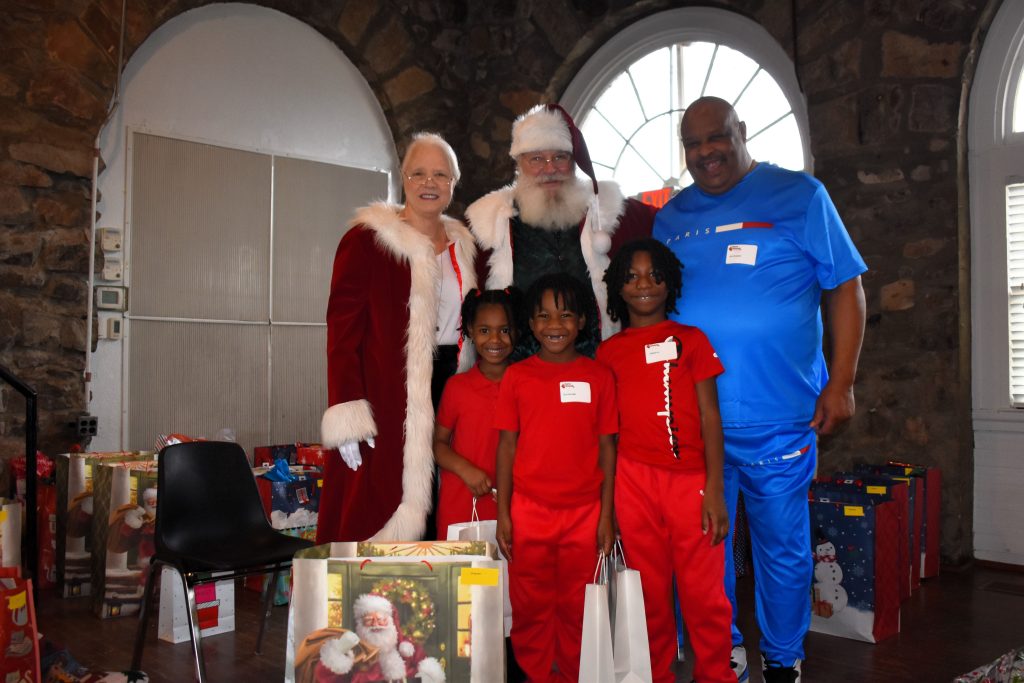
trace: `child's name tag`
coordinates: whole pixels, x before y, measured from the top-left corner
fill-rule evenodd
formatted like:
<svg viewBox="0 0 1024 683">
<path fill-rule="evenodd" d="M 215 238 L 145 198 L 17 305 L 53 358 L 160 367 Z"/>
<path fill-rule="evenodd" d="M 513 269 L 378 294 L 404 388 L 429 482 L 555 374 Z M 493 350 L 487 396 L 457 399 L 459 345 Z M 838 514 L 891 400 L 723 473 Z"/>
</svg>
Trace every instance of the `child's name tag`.
<svg viewBox="0 0 1024 683">
<path fill-rule="evenodd" d="M 562 403 L 591 403 L 591 390 L 588 382 L 579 382 L 568 381 L 560 383 L 560 397 Z"/>
<path fill-rule="evenodd" d="M 664 341 L 645 345 L 645 359 L 647 364 L 674 360 L 678 358 L 678 352 L 676 344 L 670 341 Z"/>
<path fill-rule="evenodd" d="M 757 245 L 739 244 L 734 244 L 727 247 L 726 264 L 756 265 Z"/>
</svg>

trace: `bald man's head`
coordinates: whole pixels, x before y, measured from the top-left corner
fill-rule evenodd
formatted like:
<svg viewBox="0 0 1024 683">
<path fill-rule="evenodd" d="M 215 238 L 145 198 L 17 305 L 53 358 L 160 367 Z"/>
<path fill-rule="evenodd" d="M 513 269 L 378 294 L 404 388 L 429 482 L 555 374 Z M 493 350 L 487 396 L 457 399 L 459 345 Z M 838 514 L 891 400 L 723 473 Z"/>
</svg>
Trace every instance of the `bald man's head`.
<svg viewBox="0 0 1024 683">
<path fill-rule="evenodd" d="M 698 188 L 710 194 L 722 194 L 733 188 L 754 165 L 746 146 L 746 126 L 739 119 L 733 107 L 726 101 L 716 97 L 703 97 L 691 103 L 684 113 L 680 128 L 680 134 L 684 149 L 686 165 Z"/>
</svg>

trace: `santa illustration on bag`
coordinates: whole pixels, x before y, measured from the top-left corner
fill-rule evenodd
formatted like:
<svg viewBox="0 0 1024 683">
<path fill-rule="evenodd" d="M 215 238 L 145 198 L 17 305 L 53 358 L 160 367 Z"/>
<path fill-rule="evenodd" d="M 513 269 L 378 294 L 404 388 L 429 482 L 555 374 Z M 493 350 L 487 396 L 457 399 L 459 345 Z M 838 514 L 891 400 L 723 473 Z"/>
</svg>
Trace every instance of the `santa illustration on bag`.
<svg viewBox="0 0 1024 683">
<path fill-rule="evenodd" d="M 841 584 L 843 577 L 842 569 L 837 561 L 835 544 L 825 536 L 822 530 L 818 528 L 815 551 L 813 613 L 819 616 L 828 618 L 843 610 L 848 605 L 848 595 L 846 590 Z"/>
<path fill-rule="evenodd" d="M 445 683 L 445 673 L 437 659 L 426 656 L 421 646 L 403 636 L 399 627 L 397 614 L 391 602 L 383 596 L 367 593 L 357 598 L 353 606 L 355 632 L 335 628 L 321 629 L 310 634 L 302 643 L 296 657 L 296 681 L 308 681 L 318 683 L 366 683 L 419 680 L 425 683 Z"/>
</svg>

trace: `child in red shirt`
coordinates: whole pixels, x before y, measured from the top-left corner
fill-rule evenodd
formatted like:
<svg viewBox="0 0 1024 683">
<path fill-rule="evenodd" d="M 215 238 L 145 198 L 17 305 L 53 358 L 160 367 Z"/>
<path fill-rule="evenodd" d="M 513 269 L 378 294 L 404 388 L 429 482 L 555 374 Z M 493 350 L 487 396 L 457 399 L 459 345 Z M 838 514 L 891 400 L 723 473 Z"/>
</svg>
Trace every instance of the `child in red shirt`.
<svg viewBox="0 0 1024 683">
<path fill-rule="evenodd" d="M 509 364 L 509 358 L 518 336 L 515 324 L 518 299 L 515 290 L 486 290 L 472 289 L 465 297 L 461 312 L 463 335 L 473 343 L 478 360 L 472 368 L 448 379 L 439 407 L 435 428 L 434 449 L 435 459 L 441 470 L 439 500 L 436 514 L 438 539 L 446 539 L 449 524 L 470 521 L 475 499 L 477 514 L 481 520 L 497 519 L 497 508 L 493 493 L 498 432 L 492 424 L 501 380 Z"/>
<path fill-rule="evenodd" d="M 502 382 L 494 425 L 501 430 L 497 458 L 497 540 L 509 563 L 510 595 L 513 617 L 511 637 L 515 657 L 531 683 L 578 680 L 585 585 L 592 580 L 598 552 L 609 553 L 614 540 L 612 503 L 614 490 L 616 413 L 614 380 L 609 369 L 577 353 L 575 346 L 589 315 L 595 315 L 592 290 L 567 274 L 550 274 L 537 279 L 525 297 L 530 328 L 540 345 L 539 353 L 509 367 Z"/>
<path fill-rule="evenodd" d="M 659 241 L 648 239 L 626 243 L 613 259 L 604 277 L 608 293 L 608 311 L 612 320 L 623 320 L 624 329 L 600 345 L 596 358 L 613 370 L 616 381 L 620 426 L 614 499 L 619 530 L 629 566 L 641 572 L 654 683 L 674 682 L 673 663 L 677 654 L 671 577 L 675 574 L 681 610 L 694 654 L 693 678 L 700 683 L 735 683 L 736 677 L 731 668 L 731 605 L 724 591 L 724 545 L 729 523 L 723 491 L 723 439 L 715 379 L 724 369 L 705 335 L 699 329 L 667 320 L 667 312 L 673 312 L 682 284 L 682 266 L 674 254 Z"/>
</svg>

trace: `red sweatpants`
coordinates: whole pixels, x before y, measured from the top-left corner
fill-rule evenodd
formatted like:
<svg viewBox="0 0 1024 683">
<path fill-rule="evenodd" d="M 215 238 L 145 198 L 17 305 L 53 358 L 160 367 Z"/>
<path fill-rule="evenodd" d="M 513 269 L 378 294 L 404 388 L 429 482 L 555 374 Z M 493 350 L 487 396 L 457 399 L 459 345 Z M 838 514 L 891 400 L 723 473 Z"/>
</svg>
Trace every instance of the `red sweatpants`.
<svg viewBox="0 0 1024 683">
<path fill-rule="evenodd" d="M 512 559 L 509 563 L 509 583 L 513 620 L 511 639 L 516 659 L 531 683 L 578 680 L 585 590 L 585 585 L 592 582 L 597 558 L 597 527 L 600 514 L 600 501 L 579 507 L 567 508 L 551 507 L 532 499 L 513 493 L 511 504 L 512 534 Z M 557 663 L 558 674 L 552 671 L 552 663 Z"/>
<path fill-rule="evenodd" d="M 670 683 L 675 680 L 672 666 L 677 652 L 671 578 L 675 572 L 682 615 L 695 657 L 693 676 L 698 683 L 735 683 L 736 677 L 730 666 L 731 642 L 731 605 L 724 590 L 724 543 L 712 546 L 700 527 L 705 472 L 677 471 L 620 458 L 617 463 L 615 490 L 615 508 L 627 565 L 639 571 L 643 587 L 654 683 Z"/>
</svg>

